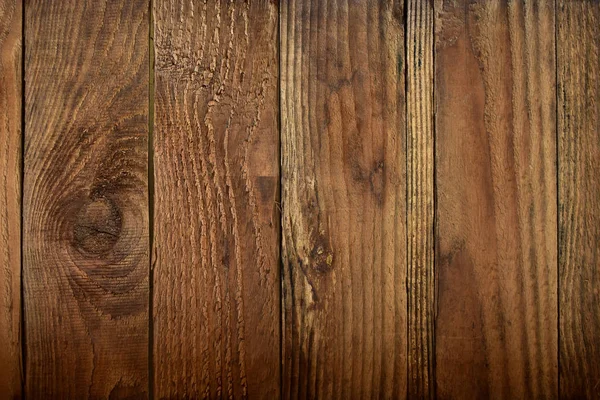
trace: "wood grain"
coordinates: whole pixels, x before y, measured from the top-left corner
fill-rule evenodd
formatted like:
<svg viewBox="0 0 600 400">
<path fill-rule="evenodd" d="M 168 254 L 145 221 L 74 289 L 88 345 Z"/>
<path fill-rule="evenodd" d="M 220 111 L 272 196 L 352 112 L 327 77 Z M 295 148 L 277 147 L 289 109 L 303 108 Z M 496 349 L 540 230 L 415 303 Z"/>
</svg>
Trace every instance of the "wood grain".
<svg viewBox="0 0 600 400">
<path fill-rule="evenodd" d="M 281 54 L 283 289 L 284 318 L 283 329 L 283 397 L 336 399 L 405 397 L 407 388 L 406 250 L 404 70 L 403 1 L 309 1 L 291 0 L 281 3 Z"/>
<path fill-rule="evenodd" d="M 599 311 L 600 295 L 598 288 L 600 284 L 598 248 L 600 233 L 600 179 L 600 78 L 598 74 L 600 55 L 600 3 L 596 1 L 559 1 L 557 7 L 558 122 L 559 142 L 559 232 L 560 346 L 560 385 L 561 397 L 566 399 L 600 398 L 600 315 Z"/>
<path fill-rule="evenodd" d="M 438 286 L 436 330 L 436 378 L 438 398 L 557 398 L 557 281 L 555 76 L 554 29 L 554 1 L 513 2 L 505 1 L 438 1 L 436 5 L 436 40 L 435 85 L 436 107 L 437 256 Z"/>
<path fill-rule="evenodd" d="M 204 3 L 179 0 L 156 0 L 154 5 L 156 61 L 155 130 L 154 336 L 155 394 L 156 398 L 278 398 L 280 380 L 279 227 L 278 194 L 279 190 L 278 79 L 277 41 L 278 9 L 276 4 L 262 0 L 250 2 L 210 0 Z"/>
<path fill-rule="evenodd" d="M 434 338 L 433 334 L 434 308 L 434 218 L 433 152 L 434 148 L 433 124 L 433 5 L 430 1 L 412 0 L 407 2 L 406 35 L 406 54 L 407 58 L 406 75 L 407 160 L 406 164 L 407 208 L 407 260 L 408 272 L 407 281 L 408 315 L 408 398 L 415 399 L 434 398 Z"/>
<path fill-rule="evenodd" d="M 22 84 L 21 72 L 22 68 L 22 3 L 18 0 L 0 0 L 0 283 L 0 394 L 6 398 L 21 398 L 21 293 L 20 289 L 21 267 L 21 148 L 22 134 L 21 130 Z"/>
<path fill-rule="evenodd" d="M 25 77 L 26 81 L 24 199 L 23 268 L 26 338 L 26 394 L 28 398 L 148 398 L 148 274 L 149 268 L 147 166 L 148 104 L 148 2 L 144 0 L 70 0 L 60 1 L 28 0 L 25 7 L 26 39 Z"/>
</svg>

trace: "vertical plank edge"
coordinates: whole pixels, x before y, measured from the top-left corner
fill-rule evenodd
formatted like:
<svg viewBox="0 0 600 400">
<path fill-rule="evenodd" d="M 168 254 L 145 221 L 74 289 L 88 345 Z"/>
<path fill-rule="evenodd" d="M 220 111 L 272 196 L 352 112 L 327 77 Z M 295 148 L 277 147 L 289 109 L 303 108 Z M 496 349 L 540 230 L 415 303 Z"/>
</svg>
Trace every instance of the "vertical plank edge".
<svg viewBox="0 0 600 400">
<path fill-rule="evenodd" d="M 600 278 L 598 274 L 600 263 L 598 248 L 600 233 L 600 150 L 600 80 L 598 76 L 598 62 L 600 58 L 600 2 L 587 0 L 579 1 L 557 0 L 557 72 L 559 156 L 559 236 L 560 382 L 560 394 L 563 399 L 600 398 L 600 326 Z"/>
<path fill-rule="evenodd" d="M 21 226 L 22 128 L 22 51 L 23 35 L 22 22 L 23 2 L 19 0 L 0 0 L 0 284 L 0 369 L 0 393 L 7 398 L 21 398 L 23 374 L 22 364 L 21 263 Z"/>
</svg>

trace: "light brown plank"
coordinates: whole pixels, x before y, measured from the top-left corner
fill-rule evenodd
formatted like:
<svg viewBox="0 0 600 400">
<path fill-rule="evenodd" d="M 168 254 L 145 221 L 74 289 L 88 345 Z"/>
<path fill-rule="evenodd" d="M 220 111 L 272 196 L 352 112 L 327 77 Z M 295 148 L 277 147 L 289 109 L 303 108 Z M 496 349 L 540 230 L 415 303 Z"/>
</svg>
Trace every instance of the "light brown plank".
<svg viewBox="0 0 600 400">
<path fill-rule="evenodd" d="M 283 398 L 401 398 L 406 396 L 407 387 L 406 227 L 404 61 L 403 1 L 308 1 L 293 0 L 281 3 L 281 55 L 283 258 L 284 337 L 283 342 Z"/>
<path fill-rule="evenodd" d="M 558 397 L 557 337 L 556 126 L 554 27 L 554 2 L 542 0 L 529 2 L 489 1 L 438 1 L 436 5 L 436 25 L 435 82 L 436 110 L 437 254 L 438 287 L 436 333 L 436 377 L 438 398 L 554 398 Z"/>
<path fill-rule="evenodd" d="M 156 64 L 155 126 L 154 139 L 155 159 L 154 308 L 154 354 L 155 394 L 156 398 L 278 398 L 280 378 L 279 228 L 278 193 L 279 171 L 277 26 L 278 5 L 265 1 L 222 1 L 194 2 L 179 0 L 156 0 L 154 5 Z"/>
<path fill-rule="evenodd" d="M 559 137 L 559 213 L 560 365 L 560 383 L 561 397 L 565 399 L 594 399 L 600 397 L 600 293 L 598 289 L 600 284 L 598 251 L 600 232 L 600 79 L 600 3 L 596 1 L 568 1 L 560 0 L 557 6 L 558 119 Z"/>
<path fill-rule="evenodd" d="M 430 1 L 412 0 L 407 2 L 406 35 L 406 75 L 407 161 L 406 165 L 407 195 L 407 248 L 408 271 L 407 284 L 408 308 L 408 398 L 415 399 L 434 398 L 434 331 L 434 244 L 433 237 L 434 231 L 433 220 L 434 214 L 433 129 L 433 5 Z"/>
<path fill-rule="evenodd" d="M 0 0 L 0 284 L 0 393 L 6 398 L 20 398 L 22 382 L 21 359 L 21 293 L 20 289 L 21 263 L 21 144 L 22 70 L 22 3 L 18 0 Z"/>
<path fill-rule="evenodd" d="M 28 398 L 146 398 L 148 394 L 148 276 L 149 267 L 147 169 L 148 101 L 148 2 L 144 0 L 71 0 L 57 1 L 31 0 L 26 2 L 25 117 L 24 223 L 23 266 L 26 335 L 26 394 Z"/>
</svg>

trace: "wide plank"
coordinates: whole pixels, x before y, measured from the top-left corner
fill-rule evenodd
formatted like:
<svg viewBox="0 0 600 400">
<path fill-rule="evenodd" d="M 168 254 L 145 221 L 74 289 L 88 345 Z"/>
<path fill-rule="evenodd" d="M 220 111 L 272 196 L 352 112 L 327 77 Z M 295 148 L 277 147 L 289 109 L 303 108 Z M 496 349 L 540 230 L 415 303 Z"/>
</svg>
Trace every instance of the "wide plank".
<svg viewBox="0 0 600 400">
<path fill-rule="evenodd" d="M 292 0 L 281 2 L 281 75 L 283 290 L 283 398 L 359 399 L 364 398 L 404 398 L 407 391 L 406 205 L 405 106 L 404 1 L 390 0 L 381 1 Z"/>
<path fill-rule="evenodd" d="M 439 398 L 557 398 L 558 392 L 556 175 L 555 24 L 555 6 L 552 0 L 521 2 L 501 0 L 454 1 L 436 0 L 436 21 L 435 68 L 437 209 L 436 218 L 437 275 L 436 362 L 437 394 Z"/>
<path fill-rule="evenodd" d="M 149 233 L 147 176 L 148 142 L 148 55 L 149 3 L 145 0 L 28 0 L 25 5 L 25 90 L 24 219 L 23 266 L 26 357 L 26 397 L 31 398 L 148 398 L 148 311 Z"/>
<path fill-rule="evenodd" d="M 22 2 L 18 0 L 0 0 L 0 283 L 0 393 L 3 397 L 12 399 L 21 398 L 22 375 L 21 358 L 21 227 L 21 190 L 22 94 Z"/>
<path fill-rule="evenodd" d="M 220 1 L 154 0 L 154 34 L 156 57 L 154 147 L 155 155 L 154 240 L 154 298 L 154 393 L 157 398 L 278 398 L 280 378 L 280 342 L 279 217 L 278 50 L 277 42 L 278 5 L 269 1 Z"/>
<path fill-rule="evenodd" d="M 600 78 L 598 74 L 600 57 L 600 3 L 596 1 L 570 1 L 560 0 L 557 6 L 557 48 L 559 164 L 559 240 L 560 342 L 560 394 L 563 399 L 594 399 L 600 397 L 600 290 L 600 257 L 598 253 L 600 229 Z"/>
</svg>

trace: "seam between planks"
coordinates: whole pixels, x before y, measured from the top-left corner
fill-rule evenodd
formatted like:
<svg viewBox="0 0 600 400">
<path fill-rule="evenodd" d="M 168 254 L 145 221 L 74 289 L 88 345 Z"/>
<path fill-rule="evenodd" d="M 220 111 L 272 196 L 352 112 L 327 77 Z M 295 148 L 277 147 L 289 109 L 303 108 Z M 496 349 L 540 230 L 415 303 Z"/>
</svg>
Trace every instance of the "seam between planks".
<svg viewBox="0 0 600 400">
<path fill-rule="evenodd" d="M 155 260 L 154 253 L 154 161 L 154 98 L 155 90 L 154 69 L 155 65 L 154 56 L 154 20 L 153 16 L 154 0 L 149 0 L 149 35 L 148 39 L 149 49 L 149 76 L 148 109 L 148 195 L 149 247 L 148 294 L 149 298 L 148 307 L 148 382 L 148 389 L 149 399 L 154 399 L 154 360 L 153 356 L 154 340 L 154 304 L 153 300 L 154 294 L 154 264 Z"/>
<path fill-rule="evenodd" d="M 559 80 L 558 71 L 559 67 L 558 52 L 558 4 L 560 0 L 554 0 L 554 49 L 555 71 L 555 160 L 556 164 L 555 168 L 556 178 L 556 245 L 557 279 L 556 283 L 557 287 L 557 294 L 556 298 L 557 306 L 557 346 L 556 350 L 557 362 L 557 392 L 559 399 L 561 395 L 560 386 L 561 379 L 560 352 L 561 347 L 560 328 L 560 301 L 561 297 L 560 292 L 560 259 L 561 261 L 560 252 L 560 167 L 559 169 L 560 157 L 559 151 L 560 143 L 559 118 L 559 91 L 558 84 Z"/>
<path fill-rule="evenodd" d="M 21 6 L 21 122 L 21 149 L 20 172 L 19 183 L 20 181 L 20 263 L 20 319 L 21 359 L 21 394 L 25 399 L 26 377 L 26 362 L 27 356 L 25 320 L 24 281 L 24 239 L 24 187 L 25 157 L 25 91 L 26 87 L 25 74 L 25 24 L 26 18 L 25 1 L 21 1 Z"/>
</svg>

